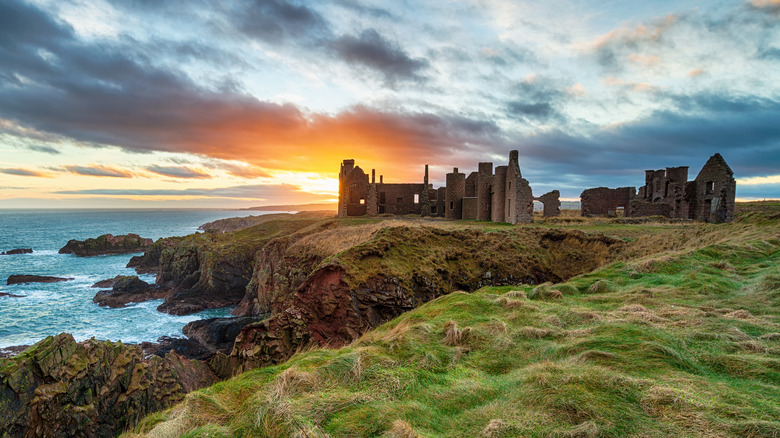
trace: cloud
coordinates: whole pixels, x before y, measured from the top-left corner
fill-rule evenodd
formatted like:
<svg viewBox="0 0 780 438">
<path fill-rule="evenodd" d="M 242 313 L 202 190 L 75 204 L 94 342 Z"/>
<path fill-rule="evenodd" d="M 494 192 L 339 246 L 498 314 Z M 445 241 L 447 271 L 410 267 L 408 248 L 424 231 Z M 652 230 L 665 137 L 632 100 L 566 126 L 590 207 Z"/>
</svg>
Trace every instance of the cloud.
<svg viewBox="0 0 780 438">
<path fill-rule="evenodd" d="M 204 171 L 183 166 L 162 166 L 154 165 L 146 167 L 147 170 L 160 175 L 176 178 L 193 178 L 198 179 L 211 178 L 212 176 Z"/>
<path fill-rule="evenodd" d="M 296 203 L 326 201 L 334 199 L 332 195 L 316 194 L 302 191 L 300 187 L 290 184 L 270 184 L 268 185 L 243 185 L 230 187 L 209 189 L 203 188 L 191 188 L 178 190 L 162 189 L 97 189 L 75 190 L 62 190 L 54 193 L 58 194 L 104 196 L 117 197 L 190 197 L 236 199 L 244 199 L 277 203 Z"/>
<path fill-rule="evenodd" d="M 26 148 L 32 151 L 55 155 L 61 154 L 62 153 L 58 150 L 50 146 L 42 145 L 31 145 Z"/>
<path fill-rule="evenodd" d="M 332 47 L 339 57 L 351 64 L 367 67 L 382 74 L 388 83 L 393 83 L 399 80 L 413 80 L 417 81 L 424 80 L 420 73 L 429 67 L 426 60 L 413 58 L 396 44 L 389 41 L 383 37 L 374 29 L 367 29 L 357 36 L 345 35 L 331 42 Z"/>
<path fill-rule="evenodd" d="M 305 5 L 283 0 L 251 0 L 247 1 L 235 2 L 229 12 L 232 23 L 235 23 L 240 31 L 249 36 L 269 43 L 276 44 L 287 42 L 304 42 L 310 44 L 314 44 L 330 35 L 330 29 L 326 20 L 315 10 Z"/>
<path fill-rule="evenodd" d="M 0 173 L 4 173 L 6 174 L 19 176 L 38 177 L 44 177 L 49 178 L 54 177 L 50 174 L 34 170 L 19 168 L 0 168 Z"/>
<path fill-rule="evenodd" d="M 123 178 L 130 178 L 134 175 L 129 171 L 101 165 L 80 166 L 76 165 L 63 166 L 67 171 L 76 174 L 86 176 L 104 177 Z"/>
</svg>

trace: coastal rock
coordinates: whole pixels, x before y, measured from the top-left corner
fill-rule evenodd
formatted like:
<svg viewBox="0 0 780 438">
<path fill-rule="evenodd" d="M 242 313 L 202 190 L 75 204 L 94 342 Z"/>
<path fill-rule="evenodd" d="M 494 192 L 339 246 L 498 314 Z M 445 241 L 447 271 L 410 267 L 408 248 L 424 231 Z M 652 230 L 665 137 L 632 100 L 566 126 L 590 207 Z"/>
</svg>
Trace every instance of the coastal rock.
<svg viewBox="0 0 780 438">
<path fill-rule="evenodd" d="M 8 251 L 0 252 L 0 255 L 10 255 L 27 254 L 31 253 L 34 251 L 30 248 L 20 248 L 11 250 Z"/>
<path fill-rule="evenodd" d="M 130 303 L 142 302 L 154 299 L 159 299 L 164 297 L 169 293 L 169 289 L 156 285 L 151 285 L 141 280 L 136 276 L 118 276 L 113 279 L 104 281 L 113 281 L 112 290 L 100 290 L 92 300 L 99 305 L 114 308 L 123 307 Z"/>
<path fill-rule="evenodd" d="M 0 347 L 0 359 L 12 357 L 17 355 L 30 347 L 30 345 L 23 345 L 19 346 Z"/>
<path fill-rule="evenodd" d="M 15 357 L 0 360 L 0 436 L 44 436 L 49 437 L 94 436 L 115 436 L 133 426 L 146 414 L 167 408 L 182 400 L 187 392 L 216 383 L 216 377 L 205 363 L 184 358 L 174 352 L 145 359 L 141 347 L 96 340 L 75 342 L 71 335 L 63 333 L 43 340 Z"/>
<path fill-rule="evenodd" d="M 26 283 L 48 283 L 61 282 L 66 281 L 73 280 L 73 278 L 66 278 L 49 276 L 27 275 L 10 275 L 7 280 L 7 285 Z"/>
<path fill-rule="evenodd" d="M 59 254 L 72 254 L 82 257 L 102 255 L 123 254 L 127 253 L 142 252 L 149 248 L 153 243 L 152 239 L 143 238 L 135 234 L 131 234 L 116 236 L 110 234 L 106 234 L 95 238 L 89 238 L 84 241 L 70 240 L 64 247 L 59 250 Z"/>
<path fill-rule="evenodd" d="M 19 298 L 23 297 L 22 295 L 18 295 L 14 294 L 0 292 L 0 297 L 6 297 L 4 296 L 15 298 Z"/>
<path fill-rule="evenodd" d="M 234 341 L 245 325 L 262 321 L 263 317 L 234 317 L 232 318 L 216 318 L 193 321 L 184 326 L 182 331 L 188 338 L 196 340 L 201 344 L 210 349 L 212 353 L 219 352 L 227 354 L 232 350 Z"/>
<path fill-rule="evenodd" d="M 298 349 L 310 346 L 339 346 L 347 344 L 374 327 L 439 296 L 458 290 L 471 291 L 489 285 L 536 284 L 561 281 L 591 270 L 609 261 L 624 242 L 600 235 L 590 236 L 578 231 L 516 229 L 487 233 L 477 230 L 443 230 L 435 227 L 385 227 L 369 240 L 316 263 L 301 261 L 299 244 L 276 245 L 279 241 L 268 244 L 258 256 L 254 277 L 245 299 L 237 310 L 248 313 L 269 309 L 272 315 L 263 321 L 245 326 L 237 337 L 230 355 L 218 355 L 209 363 L 219 375 L 226 377 L 241 371 L 286 360 Z"/>
<path fill-rule="evenodd" d="M 154 355 L 163 357 L 172 351 L 179 355 L 189 359 L 202 360 L 207 360 L 214 356 L 215 352 L 194 339 L 175 337 L 162 336 L 155 342 L 142 342 L 140 345 L 147 357 Z"/>
<path fill-rule="evenodd" d="M 94 288 L 112 288 L 117 281 L 123 277 L 123 276 L 119 275 L 115 277 L 114 278 L 102 280 L 95 283 L 90 287 Z"/>
</svg>

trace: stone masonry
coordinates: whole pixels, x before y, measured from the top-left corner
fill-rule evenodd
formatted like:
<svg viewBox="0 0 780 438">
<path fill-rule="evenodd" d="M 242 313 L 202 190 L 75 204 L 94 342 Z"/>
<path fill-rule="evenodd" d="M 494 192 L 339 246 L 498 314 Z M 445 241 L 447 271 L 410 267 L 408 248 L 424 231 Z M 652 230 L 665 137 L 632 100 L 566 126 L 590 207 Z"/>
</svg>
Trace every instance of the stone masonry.
<svg viewBox="0 0 780 438">
<path fill-rule="evenodd" d="M 535 198 L 528 181 L 522 177 L 518 161 L 518 151 L 510 151 L 508 165 L 493 168 L 493 163 L 483 162 L 478 164 L 478 171 L 468 174 L 462 173 L 456 168 L 446 175 L 446 186 L 436 189 L 429 182 L 428 168 L 426 164 L 423 183 L 385 184 L 381 175 L 378 183 L 375 179 L 376 172 L 372 169 L 370 182 L 368 175 L 350 159 L 342 161 L 339 176 L 339 196 L 338 217 L 389 214 L 401 215 L 410 214 L 439 217 L 456 220 L 463 219 L 514 223 L 533 221 L 533 203 L 538 200 L 544 204 L 544 217 L 560 215 L 559 191 L 555 190 Z"/>
</svg>

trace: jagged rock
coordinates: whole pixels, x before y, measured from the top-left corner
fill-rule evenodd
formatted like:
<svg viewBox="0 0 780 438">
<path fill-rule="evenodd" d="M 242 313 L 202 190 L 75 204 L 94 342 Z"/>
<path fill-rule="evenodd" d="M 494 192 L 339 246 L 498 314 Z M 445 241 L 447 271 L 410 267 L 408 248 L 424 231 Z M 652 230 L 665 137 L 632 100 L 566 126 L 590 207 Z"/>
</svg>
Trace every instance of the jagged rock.
<svg viewBox="0 0 780 438">
<path fill-rule="evenodd" d="M 162 336 L 154 343 L 148 342 L 144 342 L 140 344 L 145 354 L 148 356 L 154 355 L 162 357 L 173 351 L 180 355 L 189 359 L 206 360 L 214 356 L 215 352 L 198 341 L 193 339 L 174 337 Z"/>
<path fill-rule="evenodd" d="M 130 303 L 142 302 L 150 300 L 163 298 L 170 292 L 167 288 L 156 285 L 151 285 L 141 280 L 136 276 L 118 276 L 111 280 L 104 280 L 113 282 L 112 290 L 100 290 L 92 300 L 100 306 L 107 306 L 112 308 L 123 307 Z"/>
<path fill-rule="evenodd" d="M 193 321 L 184 326 L 182 332 L 188 337 L 198 341 L 214 352 L 230 353 L 233 347 L 233 342 L 244 326 L 261 321 L 263 317 L 236 317 L 232 318 L 216 318 Z"/>
<path fill-rule="evenodd" d="M 61 282 L 66 281 L 73 280 L 73 278 L 66 278 L 49 276 L 27 275 L 10 275 L 7 280 L 7 285 L 17 284 L 24 283 L 48 283 Z"/>
<path fill-rule="evenodd" d="M 124 276 L 118 275 L 116 277 L 109 279 L 102 280 L 95 283 L 90 287 L 94 288 L 112 288 L 117 281 L 118 280 Z"/>
<path fill-rule="evenodd" d="M 8 251 L 0 252 L 0 255 L 11 255 L 26 254 L 31 253 L 34 251 L 30 248 L 20 248 L 11 250 Z"/>
<path fill-rule="evenodd" d="M 103 255 L 121 254 L 139 252 L 143 252 L 153 244 L 153 239 L 143 238 L 135 234 L 131 234 L 116 236 L 110 234 L 106 234 L 95 238 L 89 238 L 84 241 L 70 240 L 64 247 L 59 250 L 59 254 L 73 254 L 81 257 Z"/>
<path fill-rule="evenodd" d="M 35 436 L 58 437 L 85 436 L 89 437 L 114 436 L 133 426 L 146 414 L 166 408 L 182 400 L 187 392 L 215 383 L 217 379 L 205 363 L 184 358 L 175 353 L 144 359 L 141 347 L 106 341 L 90 340 L 76 343 L 71 335 L 63 334 L 47 338 L 15 357 L 0 360 L 0 436 Z"/>
</svg>

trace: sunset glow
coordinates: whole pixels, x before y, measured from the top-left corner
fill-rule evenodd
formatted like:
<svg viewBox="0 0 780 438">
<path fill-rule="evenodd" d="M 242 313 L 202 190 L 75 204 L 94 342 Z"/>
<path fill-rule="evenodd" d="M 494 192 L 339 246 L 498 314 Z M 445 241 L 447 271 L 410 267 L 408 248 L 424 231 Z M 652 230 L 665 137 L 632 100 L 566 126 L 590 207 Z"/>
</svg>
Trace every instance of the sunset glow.
<svg viewBox="0 0 780 438">
<path fill-rule="evenodd" d="M 162 2 L 12 0 L 0 7 L 0 208 L 137 207 L 248 207 L 262 205 L 335 202 L 338 189 L 337 173 L 342 159 L 351 158 L 368 173 L 373 168 L 389 182 L 421 182 L 423 165 L 430 164 L 432 184 L 441 185 L 452 166 L 471 172 L 481 160 L 502 164 L 509 150 L 519 149 L 521 170 L 536 191 L 559 189 L 563 198 L 575 200 L 586 187 L 641 186 L 645 169 L 689 165 L 693 177 L 710 155 L 720 152 L 739 178 L 737 197 L 744 199 L 780 198 L 780 80 L 780 10 L 776 1 L 579 2 L 559 0 L 544 3 L 506 0 L 402 3 L 369 0 L 321 2 L 294 0 L 174 3 Z"/>
</svg>

